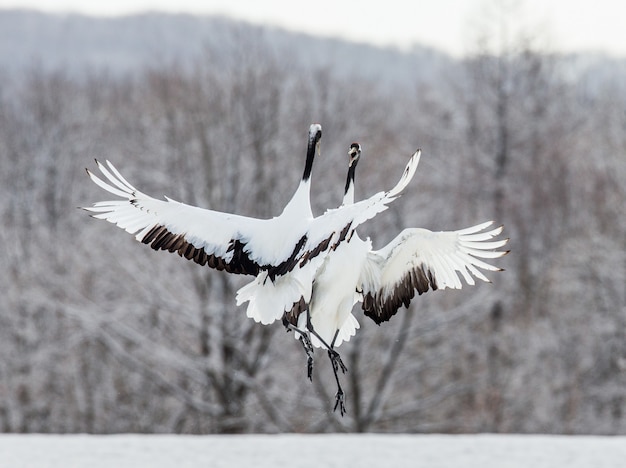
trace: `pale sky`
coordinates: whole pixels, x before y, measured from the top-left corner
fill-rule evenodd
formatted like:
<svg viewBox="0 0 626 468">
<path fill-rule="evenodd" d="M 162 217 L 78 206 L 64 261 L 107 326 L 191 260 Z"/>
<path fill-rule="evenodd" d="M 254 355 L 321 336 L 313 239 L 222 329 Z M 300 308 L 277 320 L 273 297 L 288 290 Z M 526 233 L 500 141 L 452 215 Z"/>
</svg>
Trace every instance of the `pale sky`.
<svg viewBox="0 0 626 468">
<path fill-rule="evenodd" d="M 425 0 L 418 1 L 404 0 L 319 0 L 304 2 L 281 0 L 112 0 L 102 1 L 80 0 L 0 0 L 0 8 L 33 8 L 53 12 L 77 12 L 96 15 L 118 15 L 149 10 L 206 14 L 221 14 L 261 24 L 266 24 L 318 35 L 338 37 L 381 45 L 392 45 L 404 47 L 417 43 L 433 46 L 457 56 L 467 52 L 477 25 L 490 19 L 484 13 L 497 4 L 513 5 L 516 10 L 509 28 L 521 25 L 528 31 L 539 31 L 541 45 L 555 51 L 602 51 L 615 55 L 626 57 L 626 2 L 619 0 Z"/>
</svg>

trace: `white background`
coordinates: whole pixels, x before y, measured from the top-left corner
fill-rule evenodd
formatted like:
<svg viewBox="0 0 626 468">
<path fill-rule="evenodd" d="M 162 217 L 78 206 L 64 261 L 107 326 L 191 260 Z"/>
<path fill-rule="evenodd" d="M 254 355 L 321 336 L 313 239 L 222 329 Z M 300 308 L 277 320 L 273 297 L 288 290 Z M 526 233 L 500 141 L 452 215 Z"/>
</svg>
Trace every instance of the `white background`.
<svg viewBox="0 0 626 468">
<path fill-rule="evenodd" d="M 307 467 L 336 468 L 340 467 L 381 468 L 427 467 L 432 468 L 614 468 L 623 466 L 626 455 L 626 437 L 491 435 L 355 435 L 291 435 L 192 436 L 158 435 L 121 435 L 101 436 L 79 435 L 0 435 L 0 466 L 16 468 L 129 467 L 180 468 L 201 466 L 215 468 L 238 467 L 271 468 L 287 466 L 292 468 Z"/>
<path fill-rule="evenodd" d="M 611 0 L 458 0 L 417 1 L 395 0 L 375 1 L 351 0 L 347 1 L 321 0 L 302 2 L 279 0 L 111 0 L 104 2 L 92 2 L 81 0 L 0 0 L 0 8 L 28 7 L 58 12 L 78 12 L 100 15 L 116 15 L 149 10 L 209 14 L 223 14 L 253 22 L 280 26 L 293 30 L 328 36 L 340 37 L 382 45 L 408 46 L 418 43 L 437 47 L 457 56 L 462 55 L 471 39 L 475 23 L 489 19 L 490 12 L 502 7 L 514 11 L 515 25 L 506 26 L 524 28 L 532 35 L 540 36 L 547 49 L 558 51 L 604 51 L 614 55 L 626 56 L 626 2 Z"/>
</svg>

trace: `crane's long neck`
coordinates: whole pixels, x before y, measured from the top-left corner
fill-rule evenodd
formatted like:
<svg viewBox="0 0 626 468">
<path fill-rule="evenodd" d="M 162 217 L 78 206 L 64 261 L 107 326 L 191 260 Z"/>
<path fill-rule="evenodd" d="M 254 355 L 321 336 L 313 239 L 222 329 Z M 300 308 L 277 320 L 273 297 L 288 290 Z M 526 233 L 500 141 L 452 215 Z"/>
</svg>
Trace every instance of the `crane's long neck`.
<svg viewBox="0 0 626 468">
<path fill-rule="evenodd" d="M 289 213 L 289 216 L 295 219 L 313 217 L 310 202 L 310 179 L 302 179 L 296 191 L 291 199 L 284 209 L 283 214 Z"/>
<path fill-rule="evenodd" d="M 302 178 L 302 182 L 309 182 L 310 180 L 313 164 L 314 159 L 318 148 L 318 142 L 309 138 L 309 143 L 307 149 L 307 154 L 306 159 L 305 166 Z"/>
<path fill-rule="evenodd" d="M 298 187 L 292 198 L 283 211 L 283 214 L 289 213 L 289 216 L 296 218 L 307 217 L 312 217 L 312 212 L 310 202 L 310 190 L 311 174 L 314 160 L 316 155 L 319 151 L 319 141 L 321 137 L 321 126 L 315 124 L 310 127 L 304 172 L 302 178 Z"/>
<path fill-rule="evenodd" d="M 351 164 L 348 171 L 347 176 L 344 193 L 343 201 L 342 205 L 352 205 L 354 202 L 355 178 L 356 164 Z"/>
</svg>

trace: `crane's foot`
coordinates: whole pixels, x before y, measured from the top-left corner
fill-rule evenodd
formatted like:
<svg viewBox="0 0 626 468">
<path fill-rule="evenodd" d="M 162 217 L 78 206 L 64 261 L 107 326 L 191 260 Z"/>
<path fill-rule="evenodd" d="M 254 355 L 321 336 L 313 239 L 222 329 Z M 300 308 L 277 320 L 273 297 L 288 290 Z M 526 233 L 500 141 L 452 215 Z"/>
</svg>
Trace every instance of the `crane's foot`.
<svg viewBox="0 0 626 468">
<path fill-rule="evenodd" d="M 342 372 L 342 373 L 346 373 L 348 369 L 347 368 L 344 364 L 339 353 L 334 350 L 335 349 L 330 348 L 329 350 L 328 348 L 328 354 L 332 364 L 335 374 L 340 368 Z"/>
<path fill-rule="evenodd" d="M 286 320 L 283 320 L 283 324 L 286 328 L 287 332 L 292 331 L 299 334 L 299 340 L 302 345 L 305 352 L 307 356 L 307 376 L 311 382 L 312 380 L 314 361 L 314 349 L 309 335 L 307 331 L 304 331 L 296 327 Z"/>
<path fill-rule="evenodd" d="M 314 361 L 312 356 L 309 356 L 307 359 L 307 375 L 308 379 L 312 382 L 313 368 Z"/>
<path fill-rule="evenodd" d="M 347 372 L 347 368 L 343 363 L 339 354 L 333 349 L 331 347 L 328 351 L 328 355 L 331 361 L 333 369 L 333 373 L 337 384 L 337 392 L 335 396 L 335 403 L 333 411 L 336 411 L 338 407 L 342 417 L 346 414 L 346 410 L 345 403 L 344 393 L 341 386 L 338 374 L 339 368 L 344 374 Z"/>
<path fill-rule="evenodd" d="M 312 380 L 314 361 L 313 354 L 314 356 L 314 349 L 311 342 L 309 337 L 305 334 L 301 334 L 300 341 L 307 356 L 307 376 L 311 382 Z"/>
<path fill-rule="evenodd" d="M 346 414 L 346 409 L 344 399 L 344 394 L 341 388 L 339 387 L 337 392 L 335 396 L 335 403 L 333 411 L 336 411 L 338 407 L 339 408 L 340 414 L 342 417 Z"/>
</svg>

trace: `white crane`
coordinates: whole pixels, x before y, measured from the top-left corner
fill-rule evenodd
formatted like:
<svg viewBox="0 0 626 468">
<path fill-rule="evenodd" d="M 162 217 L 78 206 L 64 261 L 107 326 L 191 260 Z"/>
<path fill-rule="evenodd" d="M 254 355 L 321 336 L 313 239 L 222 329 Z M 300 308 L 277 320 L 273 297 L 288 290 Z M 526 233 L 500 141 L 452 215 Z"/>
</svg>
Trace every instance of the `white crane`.
<svg viewBox="0 0 626 468">
<path fill-rule="evenodd" d="M 137 240 L 155 249 L 174 252 L 201 265 L 236 274 L 260 275 L 264 283 L 275 283 L 292 272 L 304 274 L 303 279 L 310 277 L 310 281 L 298 280 L 296 288 L 284 297 L 289 301 L 289 310 L 302 296 L 309 297 L 314 269 L 309 266 L 314 260 L 319 261 L 329 249 L 339 244 L 359 225 L 387 208 L 387 204 L 395 199 L 412 178 L 416 166 L 409 163 L 401 180 L 391 191 L 378 193 L 357 205 L 329 211 L 314 219 L 310 205 L 310 176 L 315 155 L 319 153 L 322 130 L 319 124 L 310 125 L 304 174 L 295 193 L 280 215 L 270 219 L 259 219 L 195 207 L 169 199 L 158 200 L 141 192 L 128 182 L 110 162 L 103 164 L 96 162 L 106 181 L 86 170 L 91 180 L 105 190 L 121 198 L 121 200 L 103 201 L 85 209 L 93 213 L 93 217 L 106 220 L 134 235 Z M 283 311 L 266 316 L 261 314 L 252 318 L 265 324 L 281 318 Z"/>
<path fill-rule="evenodd" d="M 357 204 L 347 203 L 316 218 L 312 214 L 310 203 L 310 180 L 313 161 L 319 150 L 322 131 L 319 124 L 310 125 L 304 174 L 296 191 L 279 216 L 265 220 L 199 208 L 169 199 L 157 200 L 139 191 L 107 160 L 106 165 L 96 162 L 106 181 L 87 170 L 92 181 L 105 190 L 122 199 L 99 202 L 85 209 L 93 213 L 93 217 L 106 220 L 134 235 L 137 240 L 155 249 L 175 252 L 199 264 L 231 273 L 257 275 L 254 281 L 240 290 L 237 297 L 238 304 L 249 301 L 246 315 L 265 325 L 282 318 L 285 313 L 306 310 L 310 301 L 316 271 L 324 261 L 329 251 L 335 251 L 345 240 L 350 238 L 356 227 L 387 208 L 387 204 L 396 199 L 413 177 L 419 161 L 419 150 L 411 157 L 398 183 L 390 191 L 380 192 Z M 309 377 L 312 371 L 312 347 L 309 334 L 313 335 L 326 347 L 335 367 L 345 368 L 339 356 L 325 340 L 310 326 L 300 330 L 295 327 L 309 356 Z"/>
<path fill-rule="evenodd" d="M 169 250 L 199 264 L 231 273 L 256 275 L 263 270 L 269 270 L 274 275 L 283 274 L 293 267 L 294 261 L 307 239 L 304 235 L 313 217 L 310 204 L 310 179 L 313 162 L 320 149 L 321 127 L 318 123 L 309 127 L 308 141 L 304 173 L 296 191 L 279 216 L 268 220 L 264 220 L 204 209 L 177 202 L 167 197 L 165 201 L 155 199 L 139 191 L 124 178 L 108 160 L 105 166 L 96 160 L 98 168 L 109 182 L 104 181 L 87 169 L 88 174 L 92 181 L 107 191 L 123 199 L 99 202 L 85 210 L 96 213 L 93 217 L 106 220 L 134 235 L 137 240 L 157 250 Z M 282 231 L 282 236 L 273 235 Z"/>
<path fill-rule="evenodd" d="M 329 255 L 325 256 L 322 264 L 316 271 L 310 303 L 306 311 L 296 309 L 287 314 L 286 319 L 300 329 L 312 331 L 311 342 L 313 346 L 326 348 L 329 352 L 338 389 L 336 395 L 335 410 L 339 407 L 341 414 L 345 413 L 344 395 L 339 381 L 338 370 L 347 371 L 334 348 L 354 335 L 360 326 L 351 312 L 355 303 L 361 300 L 364 313 L 378 324 L 391 318 L 402 305 L 408 306 L 416 291 L 421 294 L 431 289 L 462 288 L 459 273 L 470 286 L 475 284 L 474 277 L 490 282 L 477 268 L 493 271 L 501 270 L 484 262 L 479 258 L 495 259 L 505 255 L 508 251 L 496 251 L 507 243 L 508 239 L 490 241 L 502 232 L 502 227 L 485 231 L 494 223 L 490 221 L 462 230 L 451 232 L 434 232 L 418 228 L 406 229 L 382 249 L 375 251 L 369 238 L 362 240 L 355 231 Z M 348 151 L 349 167 L 344 195 L 343 207 L 354 203 L 354 182 L 356 166 L 361 156 L 361 146 L 354 142 Z M 309 362 L 309 372 L 313 365 Z"/>
<path fill-rule="evenodd" d="M 307 366 L 309 379 L 312 379 L 313 359 L 313 347 L 310 339 L 315 340 L 317 346 L 322 346 L 327 349 L 334 368 L 346 369 L 339 355 L 329 343 L 334 339 L 334 334 L 324 338 L 317 332 L 316 327 L 306 323 L 308 314 L 304 314 L 298 319 L 301 314 L 309 308 L 318 269 L 326 263 L 330 254 L 333 258 L 339 251 L 344 259 L 350 252 L 338 249 L 353 235 L 356 226 L 387 208 L 387 204 L 397 198 L 415 174 L 420 159 L 421 151 L 417 150 L 410 158 L 396 186 L 387 192 L 380 192 L 366 200 L 355 204 L 349 197 L 348 192 L 353 193 L 353 186 L 354 168 L 350 170 L 343 204 L 336 209 L 328 210 L 314 221 L 318 222 L 314 229 L 325 228 L 324 221 L 338 217 L 348 220 L 343 222 L 343 227 L 340 232 L 334 231 L 332 240 L 329 236 L 321 248 L 325 251 L 320 255 L 316 252 L 306 256 L 297 268 L 284 275 L 272 279 L 269 271 L 263 271 L 252 281 L 238 290 L 236 298 L 237 306 L 248 302 L 247 316 L 264 325 L 282 318 L 284 325 L 300 339 L 308 357 Z M 353 321 L 345 326 L 346 339 L 355 332 L 358 323 L 353 316 Z"/>
</svg>

